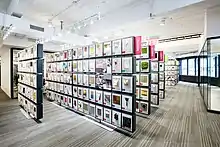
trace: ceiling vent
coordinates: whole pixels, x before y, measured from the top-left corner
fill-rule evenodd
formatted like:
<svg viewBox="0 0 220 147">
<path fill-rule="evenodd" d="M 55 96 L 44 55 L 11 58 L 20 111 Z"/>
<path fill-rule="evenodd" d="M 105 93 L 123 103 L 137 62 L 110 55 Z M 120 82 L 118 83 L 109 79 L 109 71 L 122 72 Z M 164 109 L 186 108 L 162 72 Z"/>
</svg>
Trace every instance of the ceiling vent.
<svg viewBox="0 0 220 147">
<path fill-rule="evenodd" d="M 30 29 L 42 32 L 44 32 L 44 28 L 42 27 L 37 26 L 33 25 L 30 24 Z"/>
<path fill-rule="evenodd" d="M 11 16 L 18 18 L 21 18 L 23 15 L 20 13 L 12 12 Z"/>
<path fill-rule="evenodd" d="M 27 38 L 29 42 L 36 42 L 36 39 L 31 38 Z"/>
</svg>

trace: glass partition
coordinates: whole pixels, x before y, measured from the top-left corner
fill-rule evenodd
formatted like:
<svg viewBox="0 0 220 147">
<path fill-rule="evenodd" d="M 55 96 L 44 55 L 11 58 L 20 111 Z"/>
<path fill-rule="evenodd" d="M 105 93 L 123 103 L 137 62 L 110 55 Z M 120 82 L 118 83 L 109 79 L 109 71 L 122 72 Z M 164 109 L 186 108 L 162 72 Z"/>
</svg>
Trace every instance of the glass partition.
<svg viewBox="0 0 220 147">
<path fill-rule="evenodd" d="M 208 111 L 220 111 L 220 90 L 219 71 L 219 63 L 220 43 L 220 37 L 216 37 L 214 38 L 208 38 L 206 41 L 198 58 L 199 58 L 198 64 L 197 62 L 198 70 L 199 86 L 201 95 L 204 100 L 205 105 Z"/>
</svg>

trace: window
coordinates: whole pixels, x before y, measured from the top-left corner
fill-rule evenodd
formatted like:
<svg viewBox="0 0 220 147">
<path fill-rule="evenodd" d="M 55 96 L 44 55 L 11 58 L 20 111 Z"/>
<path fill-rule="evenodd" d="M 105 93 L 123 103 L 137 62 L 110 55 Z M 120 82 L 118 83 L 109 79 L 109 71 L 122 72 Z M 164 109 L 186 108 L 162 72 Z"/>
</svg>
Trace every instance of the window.
<svg viewBox="0 0 220 147">
<path fill-rule="evenodd" d="M 200 76 L 207 76 L 207 58 L 200 58 Z"/>
<path fill-rule="evenodd" d="M 195 58 L 191 59 L 189 59 L 188 62 L 188 75 L 195 76 Z"/>
<path fill-rule="evenodd" d="M 187 59 L 183 60 L 182 61 L 182 75 L 187 75 Z"/>
</svg>

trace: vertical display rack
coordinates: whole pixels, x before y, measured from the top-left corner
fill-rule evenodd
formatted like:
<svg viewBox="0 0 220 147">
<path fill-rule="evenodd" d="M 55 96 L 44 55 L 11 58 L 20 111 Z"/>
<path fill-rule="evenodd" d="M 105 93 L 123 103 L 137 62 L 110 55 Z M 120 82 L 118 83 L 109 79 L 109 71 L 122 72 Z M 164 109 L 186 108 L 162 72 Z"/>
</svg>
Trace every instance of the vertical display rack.
<svg viewBox="0 0 220 147">
<path fill-rule="evenodd" d="M 136 87 L 134 83 L 136 80 L 134 75 L 135 70 L 134 47 L 134 37 L 130 37 L 88 46 L 69 50 L 49 55 L 47 58 L 47 73 L 46 77 L 48 94 L 49 99 L 53 100 L 62 106 L 93 119 L 104 124 L 110 124 L 116 127 L 120 130 L 131 132 L 136 131 L 136 116 L 135 111 L 136 109 L 135 104 L 136 100 L 135 91 Z"/>
<path fill-rule="evenodd" d="M 179 65 L 178 61 L 177 61 L 174 59 L 169 59 L 165 64 L 165 76 L 166 86 L 174 86 L 178 83 L 179 77 Z"/>
<path fill-rule="evenodd" d="M 27 48 L 17 53 L 19 63 L 18 64 L 18 73 L 19 77 L 18 82 L 18 101 L 20 106 L 34 119 L 38 120 L 43 118 L 43 94 L 42 90 L 43 86 L 43 45 L 41 44 L 37 44 L 37 45 Z"/>
<path fill-rule="evenodd" d="M 159 105 L 159 56 L 158 52 L 155 52 L 155 56 L 152 60 L 151 58 L 151 104 L 155 105 Z M 154 47 L 156 46 L 150 46 L 151 50 L 155 50 Z"/>
<path fill-rule="evenodd" d="M 160 51 L 158 52 L 159 56 L 159 97 L 160 99 L 164 99 L 165 97 L 165 66 L 164 59 L 164 55 L 163 51 Z"/>
<path fill-rule="evenodd" d="M 142 42 L 141 45 L 140 49 L 135 53 L 136 55 L 136 72 L 135 77 L 136 75 L 136 112 L 140 113 L 141 114 L 145 114 L 149 115 L 151 110 L 150 111 L 151 105 L 151 94 L 150 90 L 151 80 L 151 76 L 150 72 L 151 68 L 150 52 L 149 46 L 147 42 Z"/>
</svg>

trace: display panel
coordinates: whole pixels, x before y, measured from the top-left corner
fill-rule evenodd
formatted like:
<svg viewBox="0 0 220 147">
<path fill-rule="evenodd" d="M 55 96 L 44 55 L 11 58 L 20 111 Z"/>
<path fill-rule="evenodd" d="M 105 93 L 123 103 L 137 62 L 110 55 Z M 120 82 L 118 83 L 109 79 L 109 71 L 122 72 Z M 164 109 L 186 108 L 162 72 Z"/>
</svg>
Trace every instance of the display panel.
<svg viewBox="0 0 220 147">
<path fill-rule="evenodd" d="M 141 72 L 149 72 L 150 68 L 150 61 L 148 60 L 141 60 L 141 65 L 140 66 Z"/>
<path fill-rule="evenodd" d="M 103 56 L 103 44 L 101 42 L 100 44 L 96 44 L 96 57 L 101 56 Z"/>
<path fill-rule="evenodd" d="M 106 73 L 111 74 L 112 72 L 112 62 L 111 58 L 106 58 L 105 60 L 103 73 Z"/>
<path fill-rule="evenodd" d="M 78 82 L 77 81 L 78 85 L 83 85 L 83 74 L 77 74 L 77 78 Z"/>
<path fill-rule="evenodd" d="M 111 90 L 112 88 L 112 78 L 111 74 L 104 74 L 103 77 L 103 89 Z"/>
<path fill-rule="evenodd" d="M 111 107 L 112 97 L 110 92 L 104 92 L 104 100 L 103 104 L 107 106 Z"/>
<path fill-rule="evenodd" d="M 140 62 L 142 62 L 140 60 L 136 60 L 136 72 L 140 72 L 140 68 L 141 64 Z"/>
<path fill-rule="evenodd" d="M 121 91 L 121 76 L 112 76 L 112 89 L 116 91 Z"/>
<path fill-rule="evenodd" d="M 140 74 L 140 85 L 143 86 L 149 86 L 149 75 L 147 74 Z"/>
<path fill-rule="evenodd" d="M 132 129 L 132 116 L 131 115 L 123 114 L 122 115 L 122 129 L 123 127 L 126 131 L 127 130 L 131 131 Z"/>
<path fill-rule="evenodd" d="M 77 59 L 78 58 L 77 51 L 78 53 L 78 49 L 73 49 L 72 56 L 73 59 Z"/>
<path fill-rule="evenodd" d="M 78 104 L 77 107 L 78 111 L 83 112 L 83 101 L 78 100 Z"/>
<path fill-rule="evenodd" d="M 145 88 L 140 88 L 140 99 L 147 100 L 149 100 L 149 89 Z"/>
<path fill-rule="evenodd" d="M 78 68 L 78 72 L 83 72 L 83 60 L 78 60 L 77 66 Z"/>
<path fill-rule="evenodd" d="M 78 94 L 77 94 L 79 98 L 83 98 L 83 88 L 79 87 L 78 88 Z"/>
<path fill-rule="evenodd" d="M 83 58 L 88 58 L 89 56 L 89 51 L 88 47 L 83 47 Z"/>
<path fill-rule="evenodd" d="M 159 82 L 158 77 L 158 73 L 151 73 L 151 83 L 158 83 Z"/>
<path fill-rule="evenodd" d="M 140 84 L 140 75 L 139 74 L 135 74 L 136 78 L 136 85 L 139 86 Z"/>
<path fill-rule="evenodd" d="M 103 92 L 99 90 L 96 90 L 96 103 L 103 104 Z"/>
<path fill-rule="evenodd" d="M 90 89 L 89 92 L 89 100 L 93 102 L 95 102 L 96 98 L 96 91 L 94 89 Z"/>
<path fill-rule="evenodd" d="M 132 99 L 134 99 L 130 96 L 126 95 L 122 95 L 122 110 L 123 110 L 127 111 L 132 112 Z"/>
<path fill-rule="evenodd" d="M 159 104 L 159 100 L 158 95 L 151 95 L 151 103 L 156 104 L 154 105 L 158 105 Z"/>
<path fill-rule="evenodd" d="M 89 114 L 89 103 L 85 102 L 83 102 L 83 113 L 85 114 Z"/>
<path fill-rule="evenodd" d="M 112 73 L 121 73 L 121 58 L 119 57 L 115 58 L 112 58 Z"/>
<path fill-rule="evenodd" d="M 131 77 L 123 76 L 122 79 L 122 91 L 125 92 L 129 93 L 133 93 L 133 77 Z"/>
<path fill-rule="evenodd" d="M 77 99 L 73 99 L 73 108 L 74 110 L 78 110 L 77 105 L 78 107 L 78 104 Z"/>
<path fill-rule="evenodd" d="M 96 59 L 96 73 L 104 73 L 105 67 L 105 59 L 103 58 L 99 59 Z"/>
<path fill-rule="evenodd" d="M 112 96 L 112 107 L 117 109 L 121 109 L 121 95 L 113 93 Z"/>
<path fill-rule="evenodd" d="M 122 39 L 122 54 L 133 54 L 134 50 L 133 49 L 133 38 L 124 38 L 126 39 Z"/>
<path fill-rule="evenodd" d="M 117 126 L 120 127 L 121 127 L 121 113 L 116 111 L 112 111 L 112 124 Z"/>
<path fill-rule="evenodd" d="M 78 88 L 75 86 L 73 86 L 73 95 L 74 97 L 78 97 Z"/>
<path fill-rule="evenodd" d="M 82 64 L 83 70 L 83 72 L 88 72 L 89 70 L 89 65 L 88 61 L 90 60 L 83 60 L 83 66 Z"/>
<path fill-rule="evenodd" d="M 90 59 L 89 62 L 89 72 L 95 72 L 95 59 Z"/>
<path fill-rule="evenodd" d="M 85 86 L 89 86 L 89 76 L 87 74 L 83 74 L 83 85 Z"/>
<path fill-rule="evenodd" d="M 106 56 L 110 56 L 111 55 L 112 47 L 111 42 L 105 42 L 104 44 L 104 48 L 103 55 Z"/>
<path fill-rule="evenodd" d="M 77 81 L 78 77 L 77 74 L 73 74 L 73 84 L 78 84 L 78 79 Z"/>
<path fill-rule="evenodd" d="M 89 86 L 91 87 L 95 87 L 95 75 L 89 75 Z"/>
<path fill-rule="evenodd" d="M 77 53 L 78 59 L 84 58 L 83 57 L 83 48 L 79 48 L 77 49 Z"/>
<path fill-rule="evenodd" d="M 103 120 L 103 107 L 100 106 L 96 106 L 96 118 L 100 120 Z"/>
<path fill-rule="evenodd" d="M 78 71 L 77 68 L 78 70 L 77 61 L 73 61 L 72 65 L 73 63 L 72 67 L 73 65 L 73 72 L 77 72 Z"/>
<path fill-rule="evenodd" d="M 91 104 L 89 106 L 89 115 L 93 117 L 95 117 L 95 113 L 96 115 L 95 110 L 95 105 Z"/>
<path fill-rule="evenodd" d="M 103 87 L 103 83 L 104 79 L 103 81 L 103 75 L 96 74 L 96 88 L 102 89 Z"/>
<path fill-rule="evenodd" d="M 144 44 L 142 44 L 141 52 L 141 56 L 144 58 L 149 58 L 149 46 Z"/>
<path fill-rule="evenodd" d="M 87 100 L 89 100 L 89 89 L 87 88 L 83 88 L 83 98 Z"/>
<path fill-rule="evenodd" d="M 122 47 L 121 40 L 116 40 L 112 42 L 112 55 L 120 55 L 122 51 L 121 50 Z"/>
<path fill-rule="evenodd" d="M 156 93 L 157 95 L 158 91 L 158 84 L 151 84 L 151 91 L 152 93 Z"/>
<path fill-rule="evenodd" d="M 111 109 L 104 108 L 104 121 L 110 123 L 111 123 L 112 118 L 110 117 L 112 116 L 111 113 L 112 112 Z"/>
<path fill-rule="evenodd" d="M 140 99 L 140 88 L 136 88 L 136 99 Z"/>
<path fill-rule="evenodd" d="M 149 104 L 146 102 L 140 102 L 139 105 L 139 111 L 140 113 L 149 114 Z"/>
<path fill-rule="evenodd" d="M 151 71 L 154 72 L 158 72 L 159 68 L 158 65 L 159 67 L 158 62 L 154 62 L 156 61 L 152 62 L 151 63 Z"/>
<path fill-rule="evenodd" d="M 89 57 L 95 57 L 95 45 L 90 45 L 89 48 Z"/>
<path fill-rule="evenodd" d="M 159 71 L 162 72 L 163 72 L 165 68 L 163 67 L 165 67 L 164 64 L 165 63 L 159 63 Z"/>
<path fill-rule="evenodd" d="M 133 61 L 132 63 L 133 58 L 131 57 L 126 57 L 122 58 L 122 73 L 132 73 L 133 65 L 132 66 Z"/>
</svg>

